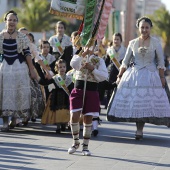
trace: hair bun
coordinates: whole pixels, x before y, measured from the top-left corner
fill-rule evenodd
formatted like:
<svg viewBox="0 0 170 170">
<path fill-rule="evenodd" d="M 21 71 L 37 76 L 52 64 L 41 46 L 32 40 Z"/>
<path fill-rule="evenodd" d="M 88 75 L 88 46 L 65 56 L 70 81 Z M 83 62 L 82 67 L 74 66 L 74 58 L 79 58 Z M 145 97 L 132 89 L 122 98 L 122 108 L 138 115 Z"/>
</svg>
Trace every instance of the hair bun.
<svg viewBox="0 0 170 170">
<path fill-rule="evenodd" d="M 149 24 L 152 28 L 153 26 L 151 19 L 145 16 L 142 17 L 138 19 L 137 19 L 136 23 L 136 27 L 139 28 L 139 25 L 141 21 L 145 21 L 145 22 L 149 23 Z"/>
<path fill-rule="evenodd" d="M 8 20 L 7 19 L 7 16 L 10 14 L 12 14 L 16 16 L 16 17 L 18 21 L 17 13 L 15 11 L 11 10 L 7 12 L 4 17 L 4 21 Z"/>
</svg>

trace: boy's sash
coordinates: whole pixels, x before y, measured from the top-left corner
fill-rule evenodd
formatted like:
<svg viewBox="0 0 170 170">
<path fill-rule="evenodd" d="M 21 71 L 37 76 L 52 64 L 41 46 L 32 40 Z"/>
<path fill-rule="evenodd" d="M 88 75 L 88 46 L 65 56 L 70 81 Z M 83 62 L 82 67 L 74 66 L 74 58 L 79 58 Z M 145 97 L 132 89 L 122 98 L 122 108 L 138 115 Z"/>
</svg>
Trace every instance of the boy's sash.
<svg viewBox="0 0 170 170">
<path fill-rule="evenodd" d="M 64 80 L 62 79 L 60 75 L 56 75 L 54 79 L 57 83 L 58 84 L 59 84 L 64 91 L 68 94 L 69 97 L 70 93 L 66 85 Z"/>
<path fill-rule="evenodd" d="M 110 57 L 112 61 L 118 70 L 119 70 L 119 69 L 121 65 L 117 59 L 116 59 L 115 55 L 111 55 Z"/>
<path fill-rule="evenodd" d="M 44 61 L 43 59 L 44 65 L 49 65 L 48 60 L 44 59 Z"/>
<path fill-rule="evenodd" d="M 49 71 L 50 75 L 53 76 L 54 76 L 54 74 L 51 70 L 51 66 L 50 68 L 49 63 L 47 59 L 41 54 L 40 55 L 40 56 L 44 64 Z M 55 87 L 51 85 L 48 86 L 51 86 L 50 89 L 53 88 Z M 52 90 L 50 90 L 50 91 L 51 91 Z"/>
<path fill-rule="evenodd" d="M 50 68 L 48 60 L 42 55 L 41 55 L 44 65 L 46 66 L 48 70 L 51 70 L 51 68 Z"/>
<path fill-rule="evenodd" d="M 55 44 L 55 45 L 57 48 L 59 53 L 62 55 L 64 52 L 63 47 L 62 49 L 61 44 L 57 37 L 54 38 Z"/>
<path fill-rule="evenodd" d="M 113 53 L 113 52 L 111 49 L 109 52 L 109 56 L 116 68 L 119 70 L 119 69 L 121 65 L 117 59 L 117 58 L 119 55 L 118 51 L 117 53 Z"/>
</svg>

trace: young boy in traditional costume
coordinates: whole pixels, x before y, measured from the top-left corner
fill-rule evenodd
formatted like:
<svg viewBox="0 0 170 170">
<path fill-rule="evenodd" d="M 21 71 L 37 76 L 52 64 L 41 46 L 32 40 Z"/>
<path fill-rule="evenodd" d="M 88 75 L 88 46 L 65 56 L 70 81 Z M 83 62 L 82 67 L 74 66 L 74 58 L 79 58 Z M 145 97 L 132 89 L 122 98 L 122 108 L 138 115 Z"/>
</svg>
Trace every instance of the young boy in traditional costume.
<svg viewBox="0 0 170 170">
<path fill-rule="evenodd" d="M 91 155 L 90 151 L 88 150 L 88 146 L 91 135 L 92 129 L 92 120 L 93 116 L 99 116 L 100 106 L 99 96 L 98 91 L 98 83 L 107 79 L 108 75 L 108 73 L 103 59 L 93 54 L 93 51 L 91 51 L 87 48 L 85 48 L 83 53 L 80 55 L 74 55 L 71 61 L 70 65 L 76 70 L 75 77 L 75 84 L 74 88 L 71 93 L 70 98 L 70 122 L 73 139 L 73 144 L 68 150 L 68 154 L 72 154 L 78 149 L 80 144 L 79 137 L 79 119 L 82 112 L 83 116 L 83 146 L 82 151 L 83 155 L 87 155 L 85 156 Z"/>
</svg>

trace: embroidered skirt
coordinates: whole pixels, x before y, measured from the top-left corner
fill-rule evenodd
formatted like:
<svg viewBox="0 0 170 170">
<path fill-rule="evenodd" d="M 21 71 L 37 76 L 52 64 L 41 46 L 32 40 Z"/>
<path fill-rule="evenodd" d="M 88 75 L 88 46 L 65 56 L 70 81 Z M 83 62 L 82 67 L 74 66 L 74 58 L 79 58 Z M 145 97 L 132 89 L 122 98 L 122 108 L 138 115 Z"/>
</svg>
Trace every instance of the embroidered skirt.
<svg viewBox="0 0 170 170">
<path fill-rule="evenodd" d="M 150 123 L 158 125 L 163 125 L 170 126 L 170 105 L 167 94 L 164 88 L 162 88 L 161 79 L 160 81 L 159 73 L 156 71 L 152 72 L 145 68 L 139 69 L 141 70 L 136 70 L 133 68 L 129 68 L 129 69 L 125 71 L 119 84 L 117 88 L 116 94 L 113 95 L 110 102 L 108 109 L 107 115 L 107 119 L 110 121 L 137 122 L 143 122 Z"/>
<path fill-rule="evenodd" d="M 31 111 L 30 116 L 35 118 L 37 117 L 41 117 L 44 111 L 45 107 L 45 103 L 43 95 L 41 88 L 41 86 L 34 80 L 30 79 L 31 91 Z"/>
<path fill-rule="evenodd" d="M 9 64 L 4 60 L 3 59 L 3 63 L 0 63 L 0 115 L 1 117 L 5 116 L 24 117 L 28 117 L 30 114 L 31 93 L 30 86 L 30 78 L 28 72 L 28 67 L 26 63 L 24 62 L 20 63 L 18 59 L 11 65 L 7 65 Z"/>
</svg>

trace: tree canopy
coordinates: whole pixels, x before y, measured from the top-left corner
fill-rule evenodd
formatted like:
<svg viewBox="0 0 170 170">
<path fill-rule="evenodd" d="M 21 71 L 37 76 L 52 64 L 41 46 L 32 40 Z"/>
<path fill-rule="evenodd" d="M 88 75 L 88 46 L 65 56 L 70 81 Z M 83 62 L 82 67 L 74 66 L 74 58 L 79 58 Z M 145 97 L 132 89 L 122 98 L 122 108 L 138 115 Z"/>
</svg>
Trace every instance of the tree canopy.
<svg viewBox="0 0 170 170">
<path fill-rule="evenodd" d="M 50 14 L 49 11 L 50 7 L 50 3 L 46 0 L 31 0 L 27 1 L 21 1 L 21 8 L 15 8 L 14 10 L 17 12 L 19 20 L 18 27 L 25 27 L 29 30 L 33 32 L 40 32 L 44 30 L 46 30 L 46 31 L 51 29 L 54 28 L 55 23 L 59 20 L 61 20 L 61 18 L 59 18 L 56 16 Z"/>
<path fill-rule="evenodd" d="M 163 7 L 155 11 L 153 15 L 151 16 L 150 17 L 153 23 L 153 33 L 156 35 L 160 36 L 162 39 L 164 43 L 164 51 L 166 55 L 170 55 L 170 14 L 168 10 L 167 11 L 165 7 Z"/>
<path fill-rule="evenodd" d="M 66 33 L 69 35 L 74 31 L 78 30 L 79 26 L 81 22 L 77 20 L 75 21 L 77 22 L 70 22 L 70 21 L 75 19 L 70 19 L 63 17 L 58 16 L 50 14 L 49 12 L 50 6 L 50 2 L 46 0 L 30 0 L 25 1 L 21 0 L 21 6 L 22 7 L 13 9 L 14 10 L 16 11 L 19 19 L 18 28 L 22 27 L 26 27 L 30 32 L 40 32 L 54 30 L 57 21 L 63 21 L 70 27 L 67 27 Z"/>
</svg>

